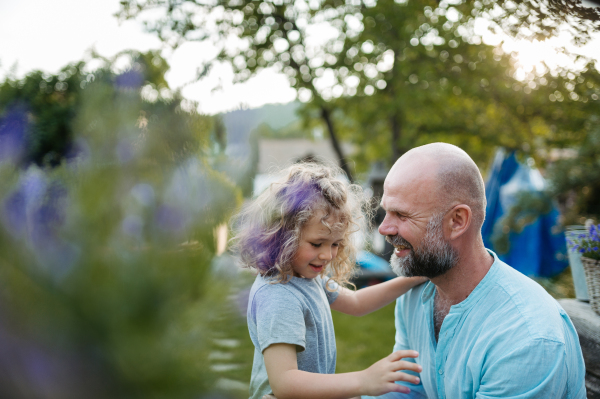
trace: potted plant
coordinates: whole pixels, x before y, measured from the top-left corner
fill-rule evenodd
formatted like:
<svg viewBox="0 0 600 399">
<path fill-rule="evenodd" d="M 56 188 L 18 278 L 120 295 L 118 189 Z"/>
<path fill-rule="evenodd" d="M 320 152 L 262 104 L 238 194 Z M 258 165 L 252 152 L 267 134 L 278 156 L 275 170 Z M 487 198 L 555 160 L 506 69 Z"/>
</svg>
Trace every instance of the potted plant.
<svg viewBox="0 0 600 399">
<path fill-rule="evenodd" d="M 571 242 L 572 251 L 576 251 L 580 253 L 583 266 L 585 272 L 589 298 L 591 307 L 596 313 L 600 315 L 600 225 L 590 224 L 587 230 L 578 234 L 576 239 Z"/>
</svg>

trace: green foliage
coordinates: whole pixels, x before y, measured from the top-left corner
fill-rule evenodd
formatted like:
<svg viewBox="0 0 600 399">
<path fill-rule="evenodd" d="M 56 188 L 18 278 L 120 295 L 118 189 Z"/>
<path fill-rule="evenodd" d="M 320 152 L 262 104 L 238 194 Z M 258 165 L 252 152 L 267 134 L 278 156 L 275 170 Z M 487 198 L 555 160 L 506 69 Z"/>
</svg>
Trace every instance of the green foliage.
<svg viewBox="0 0 600 399">
<path fill-rule="evenodd" d="M 363 170 L 373 161 L 386 159 L 390 165 L 407 149 L 434 141 L 443 141 L 453 143 L 468 151 L 482 168 L 489 160 L 490 150 L 497 146 L 519 150 L 536 159 L 540 165 L 544 164 L 542 149 L 562 147 L 581 141 L 587 134 L 586 123 L 599 97 L 598 71 L 591 61 L 581 73 L 566 71 L 539 73 L 532 71 L 517 79 L 517 61 L 513 54 L 506 54 L 499 48 L 483 44 L 473 30 L 472 4 L 468 3 L 451 6 L 444 2 L 438 5 L 412 1 L 402 3 L 381 0 L 361 12 L 364 29 L 353 41 L 346 41 L 344 66 L 338 68 L 348 83 L 351 79 L 357 84 L 355 94 L 334 101 L 338 111 L 334 115 L 341 137 L 356 143 L 361 150 L 357 157 L 359 168 Z"/>
<path fill-rule="evenodd" d="M 66 66 L 56 75 L 33 71 L 21 79 L 8 78 L 0 84 L 0 116 L 6 117 L 16 113 L 22 114 L 25 133 L 23 151 L 18 157 L 18 162 L 22 165 L 33 163 L 42 166 L 46 165 L 57 166 L 64 158 L 69 156 L 73 148 L 75 133 L 74 119 L 82 106 L 85 89 L 92 82 L 114 83 L 122 89 L 135 91 L 145 84 L 154 89 L 169 89 L 164 76 L 169 67 L 165 60 L 155 51 L 144 53 L 126 51 L 116 55 L 113 59 L 104 59 L 94 54 L 88 62 L 79 62 Z M 119 75 L 110 72 L 113 62 L 119 58 L 129 58 L 131 67 Z M 102 67 L 94 71 L 88 71 L 91 61 L 103 63 Z"/>
<path fill-rule="evenodd" d="M 600 132 L 598 115 L 592 115 L 588 121 L 588 127 L 590 131 L 571 153 L 553 163 L 548 170 L 548 175 L 551 185 L 551 193 L 560 202 L 566 224 L 578 223 L 583 219 L 591 218 L 600 221 Z"/>
<path fill-rule="evenodd" d="M 573 34 L 572 40 L 579 45 L 590 40 L 592 34 L 600 29 L 600 10 L 596 7 L 584 6 L 580 0 L 495 0 L 475 3 L 475 15 L 494 21 L 498 27 L 514 37 L 542 41 L 550 37 L 555 36 L 562 30 L 569 29 Z"/>
<path fill-rule="evenodd" d="M 47 75 L 37 71 L 30 73 L 22 80 L 14 80 L 9 78 L 0 84 L 0 115 L 10 112 L 21 111 L 25 116 L 27 126 L 26 137 L 27 145 L 20 161 L 25 164 L 34 162 L 40 165 L 45 164 L 56 165 L 68 151 L 73 135 L 71 123 L 75 115 L 75 110 L 81 90 L 80 84 L 84 79 L 83 64 L 79 63 L 65 68 L 57 75 Z"/>
<path fill-rule="evenodd" d="M 230 310 L 228 277 L 210 272 L 216 249 L 214 228 L 226 222 L 241 200 L 239 189 L 223 174 L 211 167 L 210 118 L 185 109 L 178 93 L 145 101 L 142 92 L 144 63 L 156 57 L 145 55 L 133 59 L 132 74 L 115 76 L 110 72 L 111 64 L 83 76 L 81 63 L 66 77 L 49 80 L 68 84 L 66 91 L 40 89 L 39 80 L 49 83 L 38 73 L 29 74 L 22 82 L 10 81 L 3 86 L 4 99 L 27 99 L 33 122 L 26 134 L 34 138 L 51 118 L 51 110 L 64 110 L 56 120 L 63 128 L 44 132 L 64 132 L 72 144 L 72 155 L 52 168 L 33 165 L 20 169 L 11 154 L 0 151 L 0 318 L 0 348 L 12 354 L 1 367 L 9 366 L 13 373 L 2 380 L 1 397 L 121 398 L 196 398 L 213 389 L 220 376 L 209 364 L 227 325 L 240 320 Z M 22 124 L 3 124 L 0 139 L 17 137 Z M 162 87 L 159 61 L 151 64 L 158 68 L 154 73 L 152 89 Z M 5 121 L 12 121 L 9 108 L 3 108 Z M 33 144 L 12 140 L 14 148 Z"/>
<path fill-rule="evenodd" d="M 426 0 L 396 1 L 389 0 L 367 1 L 362 4 L 333 0 L 309 2 L 231 1 L 174 3 L 164 0 L 147 0 L 142 2 L 123 1 L 121 18 L 138 18 L 147 22 L 147 27 L 169 44 L 178 44 L 190 40 L 210 40 L 222 50 L 218 59 L 232 64 L 236 80 L 243 81 L 265 68 L 272 67 L 285 73 L 303 101 L 309 101 L 304 112 L 307 130 L 313 128 L 318 120 L 326 128 L 342 164 L 347 165 L 338 143 L 340 139 L 353 141 L 359 150 L 354 159 L 359 170 L 365 171 L 371 161 L 385 159 L 391 163 L 408 148 L 434 141 L 447 141 L 465 148 L 482 167 L 488 162 L 491 147 L 500 146 L 525 152 L 543 166 L 545 161 L 540 150 L 571 145 L 579 142 L 588 133 L 584 126 L 599 90 L 597 69 L 590 62 L 582 73 L 563 71 L 558 74 L 528 72 L 524 78 L 515 79 L 515 57 L 483 43 L 474 32 L 475 17 L 483 17 L 495 22 L 495 26 L 517 36 L 548 37 L 556 33 L 558 23 L 566 20 L 578 34 L 577 40 L 584 42 L 588 34 L 598 27 L 597 10 L 553 0 L 538 2 L 529 1 L 439 2 Z M 309 32 L 317 26 L 329 28 L 328 39 L 316 38 Z M 236 45 L 225 39 L 231 35 L 240 38 Z M 161 11 L 163 16 L 154 18 Z"/>
</svg>

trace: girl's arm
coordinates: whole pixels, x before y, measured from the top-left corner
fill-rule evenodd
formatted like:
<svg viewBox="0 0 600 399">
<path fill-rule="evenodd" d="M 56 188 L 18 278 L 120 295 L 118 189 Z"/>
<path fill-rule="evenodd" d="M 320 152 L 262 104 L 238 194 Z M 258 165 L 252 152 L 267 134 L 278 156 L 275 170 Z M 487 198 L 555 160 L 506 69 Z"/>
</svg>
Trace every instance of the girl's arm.
<svg viewBox="0 0 600 399">
<path fill-rule="evenodd" d="M 337 298 L 331 305 L 331 309 L 344 313 L 356 316 L 362 316 L 372 312 L 394 301 L 395 299 L 404 294 L 410 289 L 428 280 L 423 277 L 398 277 L 391 280 L 369 287 L 354 291 L 348 289 L 340 286 L 340 292 Z"/>
<path fill-rule="evenodd" d="M 409 357 L 416 358 L 418 353 L 411 350 L 398 351 L 377 362 L 367 369 L 357 372 L 338 374 L 324 374 L 312 373 L 298 370 L 296 352 L 296 346 L 289 344 L 274 344 L 265 349 L 263 353 L 270 386 L 276 399 L 345 399 L 362 395 L 377 396 L 390 392 L 399 392 L 406 393 L 411 392 L 409 388 L 393 383 L 400 380 L 418 384 L 420 378 L 401 372 L 397 370 L 411 370 L 419 373 L 423 367 L 411 362 L 400 359 Z"/>
</svg>

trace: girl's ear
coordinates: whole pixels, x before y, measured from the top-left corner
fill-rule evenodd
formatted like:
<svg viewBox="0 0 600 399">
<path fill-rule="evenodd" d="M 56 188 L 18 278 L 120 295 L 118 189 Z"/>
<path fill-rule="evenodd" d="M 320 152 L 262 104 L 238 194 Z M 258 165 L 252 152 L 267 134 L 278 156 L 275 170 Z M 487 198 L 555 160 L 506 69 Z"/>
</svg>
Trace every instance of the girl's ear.
<svg viewBox="0 0 600 399">
<path fill-rule="evenodd" d="M 455 206 L 449 213 L 448 217 L 449 222 L 448 223 L 450 231 L 449 232 L 449 240 L 453 240 L 459 237 L 467 231 L 469 227 L 472 220 L 472 213 L 471 209 L 468 205 L 464 204 L 460 204 Z"/>
</svg>

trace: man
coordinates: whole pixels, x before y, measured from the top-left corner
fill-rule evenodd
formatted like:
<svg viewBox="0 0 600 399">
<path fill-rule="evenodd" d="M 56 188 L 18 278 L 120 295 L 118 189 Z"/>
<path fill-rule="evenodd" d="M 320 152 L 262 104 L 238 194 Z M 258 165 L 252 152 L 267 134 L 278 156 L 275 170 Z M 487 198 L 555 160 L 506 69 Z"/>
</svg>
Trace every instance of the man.
<svg viewBox="0 0 600 399">
<path fill-rule="evenodd" d="M 569 318 L 557 302 L 539 285 L 499 260 L 495 254 L 484 247 L 481 234 L 486 205 L 484 183 L 476 164 L 462 149 L 445 143 L 435 143 L 413 149 L 398 159 L 385 180 L 381 205 L 387 214 L 378 231 L 396 248 L 390 262 L 397 273 L 408 276 L 426 276 L 431 280 L 398 299 L 395 312 L 397 333 L 394 350 L 411 349 L 418 351 L 420 355 L 416 362 L 423 366 L 420 385 L 404 384 L 412 389 L 410 394 L 387 393 L 383 398 L 445 398 L 450 399 L 473 398 L 585 398 L 585 368 L 577 334 Z"/>
</svg>

